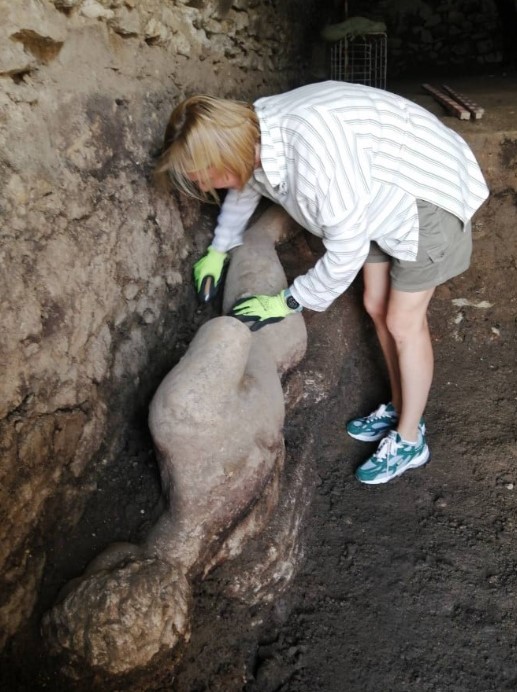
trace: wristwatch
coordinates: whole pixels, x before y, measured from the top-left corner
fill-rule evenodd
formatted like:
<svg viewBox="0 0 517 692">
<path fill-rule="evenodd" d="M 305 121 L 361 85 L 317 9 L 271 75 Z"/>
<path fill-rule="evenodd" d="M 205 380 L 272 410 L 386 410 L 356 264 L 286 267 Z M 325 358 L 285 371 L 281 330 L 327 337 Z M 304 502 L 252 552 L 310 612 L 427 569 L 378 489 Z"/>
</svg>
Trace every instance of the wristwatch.
<svg viewBox="0 0 517 692">
<path fill-rule="evenodd" d="M 287 306 L 292 310 L 298 312 L 302 311 L 303 307 L 292 295 L 289 289 L 284 290 L 284 297 L 286 301 Z"/>
</svg>

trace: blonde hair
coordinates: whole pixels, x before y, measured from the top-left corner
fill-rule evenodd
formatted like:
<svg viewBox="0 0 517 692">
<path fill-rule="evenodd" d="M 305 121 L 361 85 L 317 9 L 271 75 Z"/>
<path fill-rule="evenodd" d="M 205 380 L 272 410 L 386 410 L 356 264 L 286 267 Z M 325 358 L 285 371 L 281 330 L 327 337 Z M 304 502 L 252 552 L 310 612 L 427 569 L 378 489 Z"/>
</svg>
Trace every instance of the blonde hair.
<svg viewBox="0 0 517 692">
<path fill-rule="evenodd" d="M 155 169 L 158 174 L 167 172 L 174 186 L 188 195 L 207 201 L 211 198 L 218 202 L 217 192 L 212 188 L 207 172 L 210 167 L 219 173 L 230 172 L 236 175 L 242 186 L 248 181 L 252 174 L 256 163 L 256 146 L 260 139 L 259 121 L 251 104 L 201 95 L 197 95 L 182 101 L 172 112 L 164 135 L 164 149 L 160 156 Z M 195 174 L 203 184 L 210 188 L 205 194 L 188 178 L 189 174 Z"/>
</svg>

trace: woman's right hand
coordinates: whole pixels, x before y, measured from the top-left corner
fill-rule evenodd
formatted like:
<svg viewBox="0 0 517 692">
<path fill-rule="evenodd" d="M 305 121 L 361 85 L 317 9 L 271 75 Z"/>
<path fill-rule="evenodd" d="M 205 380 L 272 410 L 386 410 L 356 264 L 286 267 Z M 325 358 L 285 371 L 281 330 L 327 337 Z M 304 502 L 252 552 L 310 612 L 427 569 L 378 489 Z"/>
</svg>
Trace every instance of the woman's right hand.
<svg viewBox="0 0 517 692">
<path fill-rule="evenodd" d="M 225 269 L 228 259 L 228 253 L 219 251 L 209 246 L 205 254 L 194 264 L 193 269 L 195 287 L 199 298 L 203 302 L 209 302 L 215 298 L 221 285 Z"/>
</svg>

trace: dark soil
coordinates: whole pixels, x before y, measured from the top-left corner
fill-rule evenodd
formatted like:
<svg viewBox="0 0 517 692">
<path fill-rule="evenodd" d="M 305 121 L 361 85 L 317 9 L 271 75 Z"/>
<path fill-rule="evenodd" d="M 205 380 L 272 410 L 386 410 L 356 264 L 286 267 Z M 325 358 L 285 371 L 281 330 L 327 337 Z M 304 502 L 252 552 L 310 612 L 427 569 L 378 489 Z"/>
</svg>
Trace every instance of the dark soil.
<svg viewBox="0 0 517 692">
<path fill-rule="evenodd" d="M 305 558 L 289 591 L 267 609 L 251 612 L 217 595 L 228 566 L 204 584 L 197 598 L 194 638 L 183 665 L 169 689 L 179 692 L 229 691 L 264 692 L 334 692 L 423 691 L 485 692 L 517 689 L 517 543 L 515 536 L 517 494 L 516 358 L 515 354 L 517 289 L 516 246 L 510 237 L 499 239 L 508 251 L 504 290 L 499 283 L 501 273 L 484 269 L 488 242 L 481 221 L 474 231 L 476 246 L 473 268 L 463 276 L 438 289 L 430 309 L 430 325 L 435 338 L 436 374 L 426 415 L 432 458 L 429 464 L 383 486 L 363 487 L 353 476 L 354 469 L 375 447 L 349 439 L 343 430 L 346 419 L 369 410 L 388 396 L 372 329 L 360 316 L 360 281 L 324 315 L 313 315 L 309 321 L 310 348 L 301 370 L 311 377 L 333 367 L 339 347 L 328 338 L 333 321 L 339 322 L 338 312 L 346 311 L 351 327 L 339 380 L 324 401 L 300 407 L 289 419 L 286 434 L 290 464 L 295 464 L 301 449 L 315 437 L 313 499 L 304 530 Z M 483 214 L 491 219 L 513 211 L 500 199 L 493 199 Z M 462 298 L 476 305 L 489 302 L 493 307 L 457 306 L 451 301 Z"/>
<path fill-rule="evenodd" d="M 119 690 L 169 690 L 173 692 L 485 692 L 517 689 L 517 448 L 516 404 L 517 280 L 517 250 L 512 220 L 515 216 L 514 195 L 494 195 L 478 216 L 474 231 L 475 250 L 472 269 L 436 291 L 429 313 L 435 348 L 436 371 L 426 416 L 432 459 L 425 467 L 407 473 L 384 486 L 365 487 L 354 480 L 354 469 L 375 447 L 349 439 L 343 429 L 348 418 L 365 413 L 389 397 L 373 329 L 362 312 L 360 280 L 325 313 L 307 315 L 309 350 L 298 370 L 308 394 L 288 416 L 285 432 L 287 450 L 286 483 L 307 447 L 312 450 L 308 480 L 313 492 L 303 528 L 304 557 L 291 586 L 271 603 L 251 608 L 224 596 L 224 586 L 235 567 L 227 562 L 196 587 L 192 638 L 176 671 L 157 671 L 151 680 L 112 687 Z M 58 538 L 50 552 L 44 591 L 32 622 L 7 648 L 1 664 L 0 685 L 5 690 L 71 690 L 80 688 L 58 675 L 54 662 L 47 659 L 38 636 L 38 619 L 65 580 L 81 572 L 88 561 L 113 539 L 135 540 L 144 535 L 160 513 L 160 490 L 143 416 L 119 463 L 108 466 L 75 534 Z M 295 245 L 281 250 L 288 275 L 295 275 L 309 258 Z M 261 560 L 253 540 L 246 549 L 249 557 Z M 82 689 L 108 689 L 89 682 Z"/>
</svg>

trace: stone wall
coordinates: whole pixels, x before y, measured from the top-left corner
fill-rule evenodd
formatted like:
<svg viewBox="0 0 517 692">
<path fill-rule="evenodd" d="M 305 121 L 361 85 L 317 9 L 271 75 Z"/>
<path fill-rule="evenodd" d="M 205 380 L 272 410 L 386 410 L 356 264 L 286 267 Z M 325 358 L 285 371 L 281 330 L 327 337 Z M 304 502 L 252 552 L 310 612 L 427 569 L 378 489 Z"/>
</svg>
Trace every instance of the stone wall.
<svg viewBox="0 0 517 692">
<path fill-rule="evenodd" d="M 501 28 L 496 6 L 494 0 L 483 0 L 476 2 L 469 0 L 457 0 L 450 2 L 431 0 L 420 0 L 410 3 L 398 3 L 394 0 L 383 0 L 378 9 L 388 17 L 389 52 L 390 68 L 391 73 L 416 74 L 420 73 L 431 74 L 462 70 L 476 72 L 497 67 L 503 61 L 503 52 Z"/>
<path fill-rule="evenodd" d="M 366 0 L 348 0 L 348 16 L 364 16 L 374 20 L 383 21 L 387 27 L 388 45 L 388 78 L 392 79 L 412 75 L 448 74 L 455 72 L 476 74 L 495 69 L 512 61 L 516 54 L 513 38 L 517 29 L 517 12 L 511 0 L 377 0 L 373 2 Z M 510 31 L 511 40 L 506 42 L 506 28 Z"/>
<path fill-rule="evenodd" d="M 306 33 L 314 3 L 264 0 L 26 0 L 22 3 L 0 0 L 0 140 L 1 269 L 2 275 L 0 353 L 3 374 L 0 386 L 0 545 L 0 647 L 32 613 L 45 563 L 45 540 L 56 531 L 66 531 L 79 517 L 99 464 L 111 464 L 135 410 L 148 401 L 155 386 L 181 354 L 182 340 L 196 308 L 190 280 L 191 264 L 208 243 L 210 223 L 203 221 L 197 203 L 183 203 L 152 188 L 149 175 L 171 107 L 183 96 L 200 91 L 241 98 L 252 98 L 303 83 L 308 41 Z"/>
</svg>

